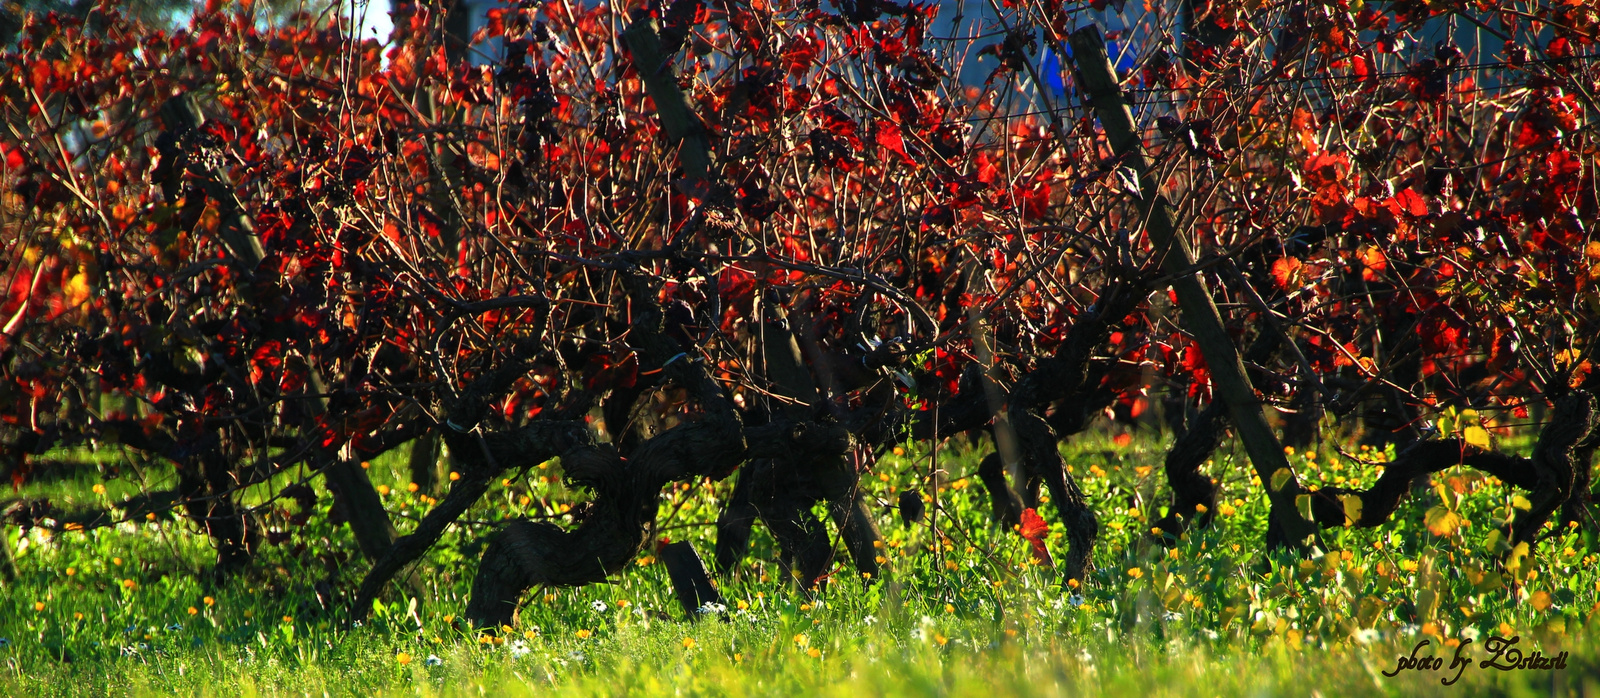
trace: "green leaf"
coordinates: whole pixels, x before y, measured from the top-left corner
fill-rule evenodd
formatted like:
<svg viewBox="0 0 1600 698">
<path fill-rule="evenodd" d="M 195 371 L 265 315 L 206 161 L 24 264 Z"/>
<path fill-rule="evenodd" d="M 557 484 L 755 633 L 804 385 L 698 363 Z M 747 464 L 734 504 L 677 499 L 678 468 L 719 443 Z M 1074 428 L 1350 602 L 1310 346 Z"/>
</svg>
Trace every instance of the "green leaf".
<svg viewBox="0 0 1600 698">
<path fill-rule="evenodd" d="M 1506 541 L 1503 533 L 1499 528 L 1491 531 L 1486 537 L 1485 542 L 1485 549 L 1492 554 L 1502 554 L 1510 550 L 1510 546 Z"/>
<path fill-rule="evenodd" d="M 1313 517 L 1312 500 L 1310 495 L 1304 494 L 1295 496 L 1295 503 L 1300 516 L 1307 521 L 1314 521 Z"/>
<path fill-rule="evenodd" d="M 1358 627 L 1366 628 L 1371 627 L 1385 609 L 1386 605 L 1380 598 L 1369 596 L 1364 598 L 1358 603 L 1355 617 Z"/>
<path fill-rule="evenodd" d="M 1415 606 L 1420 619 L 1435 619 L 1441 598 L 1437 590 L 1429 588 L 1419 590 L 1416 597 Z"/>
</svg>

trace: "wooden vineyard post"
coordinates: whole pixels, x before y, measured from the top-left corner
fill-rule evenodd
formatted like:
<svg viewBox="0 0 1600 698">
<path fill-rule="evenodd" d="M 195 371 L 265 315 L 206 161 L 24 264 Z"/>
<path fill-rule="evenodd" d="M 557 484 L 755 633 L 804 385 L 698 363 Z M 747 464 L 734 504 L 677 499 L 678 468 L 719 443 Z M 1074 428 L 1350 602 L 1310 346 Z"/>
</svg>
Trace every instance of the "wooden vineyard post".
<svg viewBox="0 0 1600 698">
<path fill-rule="evenodd" d="M 1069 38 L 1080 89 L 1088 96 L 1116 157 L 1137 175 L 1139 203 L 1148 234 L 1162 257 L 1163 268 L 1176 276 L 1172 284 L 1182 313 L 1182 325 L 1195 339 L 1211 372 L 1214 389 L 1228 408 L 1238 434 L 1269 497 L 1272 511 L 1267 542 L 1273 547 L 1298 546 L 1317 531 L 1315 524 L 1300 515 L 1295 498 L 1303 492 L 1269 423 L 1232 340 L 1199 272 L 1189 271 L 1196 259 L 1190 243 L 1177 229 L 1169 202 L 1160 192 L 1159 183 L 1152 174 L 1131 111 L 1125 100 L 1098 27 L 1092 24 L 1074 31 Z"/>
<path fill-rule="evenodd" d="M 623 38 L 629 47 L 637 71 L 655 105 L 663 129 L 669 137 L 679 145 L 679 157 L 687 174 L 693 179 L 707 180 L 711 171 L 710 149 L 704 129 L 679 88 L 674 74 L 670 67 L 672 56 L 663 54 L 657 21 L 648 15 L 635 20 L 625 31 Z"/>
</svg>

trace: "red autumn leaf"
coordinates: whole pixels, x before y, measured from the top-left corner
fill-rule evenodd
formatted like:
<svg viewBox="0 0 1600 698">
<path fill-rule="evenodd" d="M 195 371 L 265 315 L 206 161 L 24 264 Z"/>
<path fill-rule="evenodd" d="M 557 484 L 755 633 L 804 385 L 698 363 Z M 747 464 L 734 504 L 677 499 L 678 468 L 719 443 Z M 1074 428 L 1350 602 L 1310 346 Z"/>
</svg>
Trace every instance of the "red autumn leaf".
<svg viewBox="0 0 1600 698">
<path fill-rule="evenodd" d="M 915 164 L 905 148 L 903 139 L 898 125 L 888 121 L 881 121 L 876 124 L 875 131 L 875 140 L 878 145 L 898 155 L 903 163 L 910 165 Z"/>
<path fill-rule="evenodd" d="M 1367 58 L 1363 55 L 1358 54 L 1352 57 L 1350 63 L 1352 75 L 1361 81 L 1366 81 L 1373 75 Z"/>
<path fill-rule="evenodd" d="M 992 184 L 1001 177 L 1001 172 L 987 152 L 980 151 L 975 159 L 977 167 L 977 176 L 978 180 L 986 184 Z"/>
<path fill-rule="evenodd" d="M 1349 158 L 1344 153 L 1332 153 L 1323 151 L 1311 156 L 1305 164 L 1306 185 L 1314 190 L 1319 190 L 1334 186 L 1342 181 L 1350 170 Z"/>
<path fill-rule="evenodd" d="M 259 346 L 252 354 L 250 364 L 250 379 L 253 384 L 257 384 L 281 368 L 283 361 L 282 355 L 283 349 L 282 343 L 277 340 L 269 340 Z"/>
<path fill-rule="evenodd" d="M 9 148 L 0 142 L 0 153 L 3 153 L 3 160 L 5 168 L 11 170 L 19 170 L 25 165 L 24 153 L 22 148 Z"/>
<path fill-rule="evenodd" d="M 1409 187 L 1395 194 L 1395 199 L 1405 212 L 1412 216 L 1419 217 L 1427 215 L 1428 207 L 1425 199 L 1413 189 Z"/>
<path fill-rule="evenodd" d="M 1022 511 L 1018 532 L 1030 545 L 1032 554 L 1037 561 L 1045 565 L 1052 565 L 1052 559 L 1044 541 L 1049 531 L 1049 526 L 1038 514 L 1034 508 L 1027 508 Z"/>
</svg>

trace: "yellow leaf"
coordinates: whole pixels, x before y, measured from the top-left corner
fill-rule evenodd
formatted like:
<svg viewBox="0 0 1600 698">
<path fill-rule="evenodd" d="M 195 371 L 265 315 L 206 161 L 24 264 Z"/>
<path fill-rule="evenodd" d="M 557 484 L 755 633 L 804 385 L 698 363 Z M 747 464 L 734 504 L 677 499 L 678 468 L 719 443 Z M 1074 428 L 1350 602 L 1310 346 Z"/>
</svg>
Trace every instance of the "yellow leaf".
<svg viewBox="0 0 1600 698">
<path fill-rule="evenodd" d="M 1386 607 L 1385 603 L 1377 597 L 1368 596 L 1362 599 L 1357 606 L 1355 617 L 1358 627 L 1367 628 L 1373 625 Z"/>
<path fill-rule="evenodd" d="M 1502 588 L 1505 582 L 1503 577 L 1498 571 L 1490 571 L 1483 574 L 1481 579 L 1474 583 L 1474 590 L 1479 593 L 1488 593 Z"/>
<path fill-rule="evenodd" d="M 1441 598 L 1438 591 L 1434 589 L 1423 589 L 1418 591 L 1415 603 L 1415 607 L 1418 614 L 1421 618 L 1430 619 L 1435 617 L 1439 606 L 1441 602 Z"/>
<path fill-rule="evenodd" d="M 75 307 L 87 300 L 91 292 L 89 279 L 86 273 L 80 272 L 70 278 L 63 288 L 69 305 Z"/>
<path fill-rule="evenodd" d="M 1347 527 L 1356 524 L 1361 520 L 1364 504 L 1364 502 L 1360 496 L 1351 494 L 1341 495 L 1340 500 L 1343 507 Z"/>
<path fill-rule="evenodd" d="M 1546 591 L 1541 590 L 1533 593 L 1529 598 L 1529 602 L 1537 612 L 1541 612 L 1545 611 L 1552 606 L 1553 600 L 1550 594 Z"/>
<path fill-rule="evenodd" d="M 1515 577 L 1520 577 L 1523 565 L 1529 553 L 1529 545 L 1525 542 L 1517 544 L 1511 551 L 1508 556 L 1505 563 L 1505 569 Z"/>
<path fill-rule="evenodd" d="M 1274 491 L 1282 490 L 1288 482 L 1293 476 L 1292 472 L 1287 468 L 1278 468 L 1271 476 L 1271 489 Z"/>
<path fill-rule="evenodd" d="M 1312 498 L 1308 495 L 1303 494 L 1295 496 L 1295 503 L 1300 516 L 1307 521 L 1313 521 Z"/>
<path fill-rule="evenodd" d="M 1512 496 L 1511 503 L 1513 508 L 1525 511 L 1531 509 L 1531 502 L 1522 495 L 1518 494 Z"/>
<path fill-rule="evenodd" d="M 1483 428 L 1479 426 L 1470 426 L 1462 431 L 1463 439 L 1470 445 L 1480 448 L 1486 449 L 1490 448 L 1491 444 L 1489 433 Z"/>
<path fill-rule="evenodd" d="M 1447 536 L 1454 533 L 1461 523 L 1460 517 L 1452 510 L 1442 505 L 1438 505 L 1428 510 L 1425 515 L 1425 522 L 1430 532 L 1437 536 Z"/>
</svg>

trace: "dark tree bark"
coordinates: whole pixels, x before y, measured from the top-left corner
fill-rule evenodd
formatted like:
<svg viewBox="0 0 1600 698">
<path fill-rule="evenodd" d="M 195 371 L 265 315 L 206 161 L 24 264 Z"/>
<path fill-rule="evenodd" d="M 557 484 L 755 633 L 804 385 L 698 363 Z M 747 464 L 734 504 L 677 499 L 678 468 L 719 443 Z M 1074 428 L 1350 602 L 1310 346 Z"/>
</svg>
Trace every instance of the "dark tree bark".
<svg viewBox="0 0 1600 698">
<path fill-rule="evenodd" d="M 697 620 L 709 604 L 723 604 L 723 600 L 706 571 L 703 562 L 689 541 L 677 541 L 661 546 L 659 556 L 667 571 L 677 597 L 689 621 Z"/>
<path fill-rule="evenodd" d="M 578 525 L 570 531 L 546 522 L 518 521 L 505 525 L 483 555 L 465 615 L 479 626 L 496 626 L 513 621 L 521 594 L 533 586 L 577 586 L 602 581 L 632 560 L 650 539 L 662 487 L 671 482 L 727 477 L 746 457 L 745 433 L 736 412 L 700 362 L 683 357 L 676 342 L 664 332 L 664 315 L 656 299 L 655 286 L 641 274 L 629 270 L 620 274 L 635 314 L 627 337 L 641 357 L 641 365 L 660 369 L 663 384 L 681 386 L 700 409 L 680 425 L 644 441 L 624 461 L 610 445 L 594 445 L 573 449 L 561 457 L 567 482 L 591 490 L 595 497 L 576 516 Z M 462 448 L 452 441 L 451 449 L 459 453 Z"/>
<path fill-rule="evenodd" d="M 1457 465 L 1467 465 L 1530 493 L 1531 508 L 1517 516 L 1505 532 L 1512 545 L 1526 543 L 1532 548 L 1550 517 L 1580 493 L 1574 487 L 1580 467 L 1588 467 L 1586 446 L 1596 431 L 1596 397 L 1585 391 L 1574 391 L 1556 399 L 1550 420 L 1543 430 L 1531 458 L 1483 450 L 1456 438 L 1417 441 L 1397 455 L 1370 489 L 1360 490 L 1338 487 L 1327 487 L 1311 491 L 1313 518 L 1320 527 L 1352 526 L 1360 528 L 1375 527 L 1387 521 L 1412 489 L 1411 482 Z M 1359 517 L 1352 520 L 1348 513 L 1359 507 Z"/>
<path fill-rule="evenodd" d="M 831 422 L 838 410 L 828 410 L 822 396 L 852 386 L 848 376 L 830 369 L 833 359 L 823 356 L 802 315 L 794 322 L 820 375 L 814 377 L 802 358 L 801 342 L 778 306 L 768 304 L 762 348 L 773 393 L 792 400 L 778 408 L 785 417 L 758 429 L 799 430 L 810 435 L 787 439 L 800 447 L 767 451 L 768 444 L 781 443 L 747 433 L 752 455 L 766 455 L 751 461 L 740 475 L 732 498 L 719 517 L 715 558 L 719 574 L 731 575 L 747 552 L 751 528 L 757 519 L 765 523 L 779 544 L 785 577 L 795 579 L 804 591 L 824 585 L 836 551 L 824 522 L 813 513 L 813 506 L 824 501 L 857 570 L 874 577 L 881 574 L 877 549 L 882 537 L 860 491 L 860 473 L 847 455 L 853 443 L 851 429 Z M 826 422 L 806 421 L 820 411 Z M 862 424 L 860 430 L 870 430 L 872 425 Z"/>
<path fill-rule="evenodd" d="M 420 492 L 432 495 L 437 493 L 442 480 L 439 476 L 442 456 L 439 437 L 435 434 L 429 432 L 413 441 L 410 450 L 408 461 L 411 482 L 417 484 Z"/>
<path fill-rule="evenodd" d="M 1199 470 L 1220 446 L 1230 421 L 1226 406 L 1214 401 L 1199 413 L 1185 431 L 1174 442 L 1165 459 L 1164 470 L 1172 495 L 1167 515 L 1153 525 L 1165 536 L 1177 537 L 1182 535 L 1191 522 L 1200 528 L 1208 527 L 1213 518 L 1217 495 L 1217 487 L 1213 479 Z M 1243 358 L 1247 364 L 1259 365 L 1267 362 L 1284 341 L 1279 333 L 1264 331 L 1259 334 Z M 1301 394 L 1311 394 L 1308 386 Z"/>
<path fill-rule="evenodd" d="M 857 570 L 875 577 L 881 574 L 876 543 L 883 539 L 860 491 L 859 474 L 844 455 L 850 446 L 849 434 L 841 427 L 835 427 L 830 435 L 792 442 L 796 445 L 786 457 L 759 458 L 749 462 L 739 477 L 732 499 L 719 518 L 716 562 L 719 575 L 731 575 L 747 552 L 751 525 L 758 519 L 765 523 L 779 544 L 785 573 L 794 577 L 804 591 L 821 585 L 834 558 L 834 547 L 823 522 L 813 512 L 814 504 L 825 502 Z M 752 453 L 758 442 L 751 437 Z"/>
<path fill-rule="evenodd" d="M 1227 427 L 1226 408 L 1219 403 L 1213 402 L 1199 413 L 1182 435 L 1177 438 L 1165 457 L 1164 470 L 1172 494 L 1167 515 L 1153 525 L 1165 535 L 1175 537 L 1183 535 L 1190 525 L 1203 529 L 1209 525 L 1214 515 L 1217 497 L 1217 484 L 1199 469 L 1221 444 Z"/>
<path fill-rule="evenodd" d="M 17 572 L 3 526 L 0 523 L 0 586 L 8 585 L 17 577 Z"/>
<path fill-rule="evenodd" d="M 1002 525 L 1008 530 L 1020 525 L 1022 511 L 1025 507 L 1021 498 L 1009 485 L 1003 461 L 998 453 L 989 453 L 981 462 L 977 472 L 991 499 L 991 520 Z"/>
</svg>

